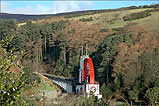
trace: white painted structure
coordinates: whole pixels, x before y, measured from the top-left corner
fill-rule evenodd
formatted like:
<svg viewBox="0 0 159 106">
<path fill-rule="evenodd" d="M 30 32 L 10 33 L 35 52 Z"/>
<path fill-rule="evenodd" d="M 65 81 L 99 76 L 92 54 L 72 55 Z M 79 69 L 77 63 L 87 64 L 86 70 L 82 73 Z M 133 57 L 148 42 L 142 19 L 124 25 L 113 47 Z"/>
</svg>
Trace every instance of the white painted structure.
<svg viewBox="0 0 159 106">
<path fill-rule="evenodd" d="M 81 76 L 83 68 L 84 62 L 85 59 L 89 57 L 88 55 L 84 56 L 81 56 L 80 60 L 80 64 L 79 75 L 79 83 L 81 83 Z"/>
<path fill-rule="evenodd" d="M 83 84 L 79 85 L 76 85 L 76 93 L 81 93 L 85 92 L 85 85 L 81 85 Z"/>
<path fill-rule="evenodd" d="M 96 96 L 99 98 L 97 99 L 102 98 L 102 93 L 101 95 L 99 91 L 99 87 L 100 85 L 98 83 L 90 84 L 89 81 L 82 82 L 81 75 L 82 77 L 82 71 L 84 68 L 84 60 L 87 58 L 89 58 L 88 54 L 87 56 L 87 52 L 86 50 L 86 55 L 83 55 L 83 46 L 82 49 L 82 56 L 80 58 L 80 62 L 79 77 L 79 84 L 76 85 L 76 93 L 80 93 L 85 92 L 87 95 L 87 97 L 90 97 L 91 92 Z M 89 70 L 89 65 L 88 68 Z"/>
<path fill-rule="evenodd" d="M 58 85 L 63 89 L 69 93 L 72 93 L 72 82 L 66 81 L 62 80 L 64 81 L 61 80 L 53 79 L 51 80 Z"/>
<path fill-rule="evenodd" d="M 72 83 L 71 79 L 63 77 L 52 75 L 46 74 L 42 74 L 52 80 L 55 84 L 59 85 L 62 89 L 68 93 L 72 93 Z"/>
<path fill-rule="evenodd" d="M 86 93 L 89 95 L 87 95 L 89 98 L 90 95 L 89 94 L 92 92 L 96 97 L 97 95 L 98 99 L 102 98 L 102 94 L 100 94 L 99 89 L 99 84 L 86 84 Z"/>
</svg>

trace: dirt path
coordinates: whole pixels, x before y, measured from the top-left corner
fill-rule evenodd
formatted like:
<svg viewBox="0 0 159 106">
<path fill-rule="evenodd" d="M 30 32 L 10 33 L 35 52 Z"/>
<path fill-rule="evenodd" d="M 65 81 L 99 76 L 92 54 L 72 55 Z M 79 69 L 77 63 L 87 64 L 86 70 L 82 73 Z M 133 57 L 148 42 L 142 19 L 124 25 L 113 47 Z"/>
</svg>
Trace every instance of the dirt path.
<svg viewBox="0 0 159 106">
<path fill-rule="evenodd" d="M 20 23 L 19 22 L 18 27 L 22 26 L 26 24 L 26 22 L 22 23 Z M 32 23 L 36 23 L 36 21 L 31 21 Z"/>
</svg>

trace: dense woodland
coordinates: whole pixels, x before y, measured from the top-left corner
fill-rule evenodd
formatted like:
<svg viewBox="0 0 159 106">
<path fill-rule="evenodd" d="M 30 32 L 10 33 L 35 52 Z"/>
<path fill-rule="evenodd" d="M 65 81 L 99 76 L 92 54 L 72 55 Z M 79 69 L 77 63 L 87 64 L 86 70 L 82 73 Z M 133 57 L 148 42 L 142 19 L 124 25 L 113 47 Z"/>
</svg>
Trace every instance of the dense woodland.
<svg viewBox="0 0 159 106">
<path fill-rule="evenodd" d="M 84 103 L 81 105 L 106 105 L 105 101 L 114 100 L 118 100 L 125 101 L 129 103 L 132 101 L 135 102 L 142 102 L 145 104 L 150 104 L 154 106 L 159 106 L 159 40 L 159 36 L 150 31 L 144 26 L 137 23 L 131 22 L 127 24 L 123 27 L 107 29 L 103 29 L 103 27 L 99 25 L 93 25 L 87 24 L 87 21 L 93 21 L 93 18 L 85 18 L 78 20 L 68 19 L 68 17 L 75 17 L 70 15 L 66 18 L 53 18 L 53 21 L 48 21 L 40 23 L 32 23 L 32 21 L 27 21 L 26 24 L 18 27 L 18 21 L 14 20 L 0 20 L 0 74 L 2 79 L 1 84 L 6 80 L 10 83 L 12 82 L 12 78 L 19 79 L 14 83 L 10 85 L 6 88 L 4 84 L 1 88 L 1 90 L 5 90 L 11 93 L 9 89 L 14 88 L 12 89 L 18 88 L 17 93 L 15 93 L 8 95 L 2 91 L 1 100 L 1 105 L 15 105 L 15 103 L 23 104 L 27 103 L 25 99 L 18 99 L 23 91 L 25 90 L 25 84 L 33 84 L 35 80 L 38 80 L 38 76 L 34 75 L 33 72 L 46 73 L 62 76 L 68 77 L 77 80 L 78 76 L 79 62 L 82 44 L 85 48 L 86 44 L 88 48 L 88 54 L 93 60 L 96 78 L 94 79 L 101 84 L 101 91 L 103 95 L 103 102 L 94 102 L 94 104 Z M 148 16 L 149 16 L 152 11 L 149 10 L 141 12 L 135 13 L 128 16 L 123 17 L 124 21 L 134 20 Z M 13 64 L 23 70 L 25 72 L 17 75 L 7 73 L 13 65 Z M 151 6 L 133 7 L 133 6 L 128 9 L 145 8 L 157 8 L 159 5 L 153 5 Z M 3 76 L 10 75 L 10 78 Z M 158 11 L 158 8 L 153 11 Z M 135 16 L 140 18 L 134 18 Z M 143 14 L 148 14 L 144 16 Z"/>
</svg>

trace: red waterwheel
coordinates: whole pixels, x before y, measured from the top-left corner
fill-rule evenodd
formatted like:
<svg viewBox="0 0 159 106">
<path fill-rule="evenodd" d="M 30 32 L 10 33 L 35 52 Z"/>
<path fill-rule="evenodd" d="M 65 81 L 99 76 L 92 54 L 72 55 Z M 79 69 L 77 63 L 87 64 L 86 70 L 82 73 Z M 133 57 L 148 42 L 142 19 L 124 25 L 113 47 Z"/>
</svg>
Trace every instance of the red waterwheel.
<svg viewBox="0 0 159 106">
<path fill-rule="evenodd" d="M 82 75 L 81 76 L 82 82 L 86 82 L 92 84 L 94 84 L 94 69 L 92 59 L 88 57 L 88 59 L 87 57 L 84 61 L 84 67 L 82 71 Z"/>
</svg>

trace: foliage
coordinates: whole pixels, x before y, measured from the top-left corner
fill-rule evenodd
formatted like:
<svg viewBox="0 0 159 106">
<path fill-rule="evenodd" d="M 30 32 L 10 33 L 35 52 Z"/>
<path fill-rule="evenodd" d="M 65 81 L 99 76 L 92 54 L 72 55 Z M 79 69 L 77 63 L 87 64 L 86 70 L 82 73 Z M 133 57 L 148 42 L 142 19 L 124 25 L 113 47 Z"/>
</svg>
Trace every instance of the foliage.
<svg viewBox="0 0 159 106">
<path fill-rule="evenodd" d="M 147 17 L 151 15 L 151 12 L 154 12 L 159 11 L 159 9 L 150 9 L 152 10 L 147 10 L 136 13 L 132 13 L 128 15 L 123 17 L 124 22 L 125 21 L 129 21 L 138 19 Z"/>
<path fill-rule="evenodd" d="M 101 32 L 107 32 L 109 30 L 106 28 L 104 28 L 99 31 Z"/>
<path fill-rule="evenodd" d="M 35 100 L 31 100 L 31 99 L 25 96 L 20 96 L 18 100 L 16 101 L 16 105 L 21 106 L 36 106 L 36 104 Z"/>
<path fill-rule="evenodd" d="M 25 78 L 25 83 L 28 84 L 33 85 L 35 82 L 36 80 L 38 84 L 39 82 L 40 84 L 41 80 L 40 78 L 37 74 L 33 73 L 33 69 L 31 69 L 31 66 L 25 66 L 23 69 L 26 79 Z"/>
<path fill-rule="evenodd" d="M 17 25 L 17 21 L 15 20 L 4 20 L 0 19 L 0 41 L 3 40 L 5 40 L 11 37 L 11 35 L 13 35 L 14 34 L 15 36 L 16 27 L 17 27 L 16 23 Z"/>
<path fill-rule="evenodd" d="M 95 66 L 95 70 L 97 71 L 97 80 L 98 78 L 100 82 L 108 82 L 106 83 L 110 82 L 109 80 L 111 77 L 112 71 L 112 67 L 111 63 L 112 64 L 114 60 L 114 56 L 118 53 L 118 47 L 119 43 L 123 42 L 127 43 L 131 43 L 132 41 L 132 34 L 131 32 L 127 33 L 124 28 L 116 30 L 115 31 L 114 29 L 115 33 L 113 33 L 106 37 L 104 41 L 98 48 L 98 50 L 93 57 L 94 62 Z M 119 30 L 121 31 L 118 31 Z"/>
<path fill-rule="evenodd" d="M 93 21 L 93 18 L 91 17 L 89 18 L 85 18 L 79 19 L 79 21 L 86 22 Z"/>
<path fill-rule="evenodd" d="M 41 82 L 40 78 L 34 73 L 35 71 L 58 75 L 67 77 L 74 78 L 76 83 L 78 76 L 79 62 L 79 58 L 81 49 L 81 45 L 88 46 L 88 53 L 93 60 L 96 78 L 95 79 L 102 85 L 101 89 L 103 96 L 103 100 L 97 101 L 95 97 L 89 101 L 87 98 L 81 105 L 108 105 L 106 100 L 117 99 L 122 99 L 126 101 L 142 101 L 147 102 L 146 97 L 146 92 L 153 92 L 148 89 L 151 89 L 158 85 L 159 78 L 158 77 L 158 66 L 159 62 L 158 60 L 159 56 L 158 45 L 158 40 L 152 33 L 148 32 L 146 28 L 142 26 L 135 23 L 129 23 L 122 28 L 113 28 L 111 29 L 105 28 L 101 25 L 91 25 L 86 23 L 90 18 L 84 18 L 80 21 L 71 19 L 70 20 L 64 19 L 58 18 L 60 19 L 46 20 L 42 20 L 41 22 L 33 23 L 27 20 L 26 25 L 24 25 L 17 27 L 16 22 L 8 21 L 1 21 L 1 38 L 10 36 L 9 33 L 16 33 L 16 35 L 11 42 L 7 44 L 6 40 L 9 41 L 9 39 L 2 39 L 2 42 L 9 46 L 3 46 L 1 49 L 0 57 L 2 57 L 2 61 L 3 66 L 5 66 L 4 70 L 9 70 L 12 63 L 16 63 L 17 58 L 13 56 L 20 54 L 20 50 L 24 50 L 22 58 L 23 59 L 16 64 L 22 64 L 24 68 L 25 83 L 32 89 L 31 85 L 34 85 L 34 81 Z M 153 12 L 158 11 L 157 5 L 148 6 L 138 7 L 134 6 L 126 8 L 110 10 L 89 11 L 82 14 L 72 14 L 72 17 L 86 15 L 88 15 L 105 12 L 109 12 L 121 10 L 125 10 L 141 8 L 156 8 L 154 9 L 148 10 L 137 13 L 135 17 L 146 16 L 146 14 Z M 108 24 L 112 24 L 121 19 L 117 18 L 122 14 L 115 13 L 114 16 L 107 20 L 105 20 Z M 16 101 L 22 101 L 26 102 L 25 98 L 21 98 L 20 95 Z M 10 74 L 10 76 L 16 77 L 14 73 Z M 18 79 L 21 74 L 17 74 Z M 46 90 L 48 85 L 47 84 L 46 88 L 42 86 Z M 32 91 L 30 92 L 27 94 L 32 94 Z M 15 48 L 13 53 L 12 48 Z M 3 51 L 4 48 L 6 52 Z M 149 104 L 152 102 L 150 100 Z M 84 22 L 80 22 L 83 20 Z M 96 17 L 91 18 L 93 19 Z"/>
<path fill-rule="evenodd" d="M 123 87 L 123 80 L 121 75 L 119 74 L 118 76 L 117 74 L 116 81 L 113 82 L 115 82 L 114 87 L 115 92 L 116 91 L 121 90 L 119 89 Z"/>
<path fill-rule="evenodd" d="M 26 23 L 27 24 L 18 28 L 18 34 L 20 34 L 16 37 L 21 41 L 19 42 L 18 42 L 14 45 L 22 45 L 20 46 L 21 48 L 19 49 L 24 51 L 22 62 L 22 65 L 28 65 L 30 64 L 34 65 L 42 60 L 42 49 L 41 51 L 42 42 L 39 27 L 38 25 L 32 23 L 32 22 L 29 21 Z M 38 70 L 37 66 L 34 66 L 36 71 L 37 70 Z M 18 49 L 17 51 L 19 51 Z"/>
<path fill-rule="evenodd" d="M 81 104 L 81 105 L 78 106 L 107 106 L 110 104 L 108 102 L 103 100 L 104 99 L 99 99 L 95 96 L 92 95 L 92 96 L 88 98 L 89 97 L 85 97 L 82 99 L 84 99 Z"/>
<path fill-rule="evenodd" d="M 134 101 L 138 100 L 139 94 L 139 90 L 138 89 L 135 89 L 131 90 L 127 93 L 129 93 L 129 98 L 132 100 L 136 100 Z"/>
<path fill-rule="evenodd" d="M 111 12 L 122 11 L 126 10 L 135 9 L 149 8 L 158 8 L 159 6 L 159 4 L 153 4 L 151 5 L 137 6 L 123 7 L 125 8 L 114 9 L 100 10 L 92 10 L 88 11 L 76 12 L 65 16 L 65 18 L 70 18 L 83 16 L 87 15 L 91 15 L 103 13 Z"/>
<path fill-rule="evenodd" d="M 125 27 L 117 29 L 112 29 L 112 33 L 108 36 L 106 36 L 105 40 L 101 44 L 96 52 L 92 54 L 94 66 L 96 73 L 96 80 L 100 81 L 101 84 L 103 84 L 101 88 L 104 98 L 110 99 L 104 95 L 109 95 L 109 93 L 114 93 L 120 95 L 121 95 L 126 99 L 134 101 L 143 100 L 143 95 L 142 93 L 149 87 L 155 86 L 154 84 L 156 80 L 154 79 L 158 79 L 158 55 L 158 49 L 154 47 L 158 46 L 157 45 L 156 41 L 151 34 L 152 33 L 147 32 L 145 28 L 141 26 L 134 23 L 130 23 L 132 24 L 127 24 Z M 109 84 L 109 90 L 107 87 Z M 114 97 L 117 98 L 119 97 Z"/>
<path fill-rule="evenodd" d="M 23 93 L 25 84 L 25 76 L 23 72 L 19 73 L 16 73 L 9 69 L 14 66 L 15 63 L 16 65 L 16 61 L 17 57 L 14 53 L 14 51 L 12 48 L 11 50 L 7 52 L 7 50 L 3 47 L 7 47 L 10 42 L 6 41 L 6 44 L 0 44 L 0 78 L 1 76 L 0 85 L 0 93 L 1 91 L 0 100 L 0 105 L 15 105 L 19 99 L 21 94 Z M 11 41 L 13 37 L 12 37 L 8 40 Z M 8 71 L 10 70 L 11 72 Z"/>
<path fill-rule="evenodd" d="M 103 98 L 106 98 L 107 100 L 111 99 L 111 97 L 113 94 L 111 87 L 111 85 L 110 84 L 106 86 L 105 82 L 101 87 L 101 91 L 103 95 Z"/>
<path fill-rule="evenodd" d="M 13 73 L 9 73 L 3 70 L 2 69 L 0 73 L 1 77 L 1 97 L 0 95 L 1 101 L 1 105 L 11 105 L 16 104 L 16 102 L 19 98 L 22 93 L 23 93 L 24 89 L 25 81 L 24 83 L 25 79 L 25 75 L 24 77 L 23 72 L 22 74 L 18 74 L 18 75 L 12 72 Z"/>
<path fill-rule="evenodd" d="M 146 97 L 147 98 L 148 98 L 151 104 L 157 106 L 159 106 L 159 90 L 158 86 L 156 86 L 147 90 L 145 95 Z"/>
</svg>

